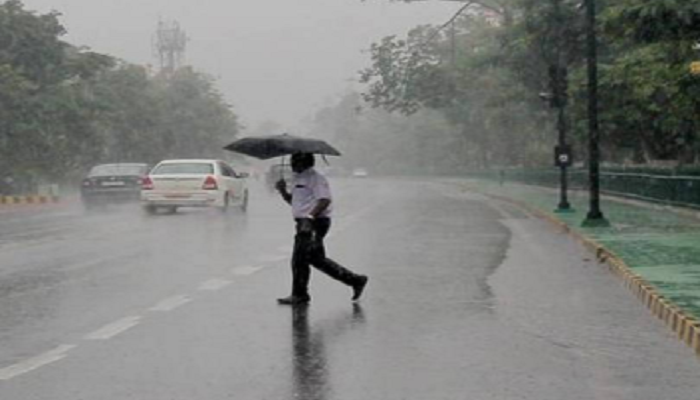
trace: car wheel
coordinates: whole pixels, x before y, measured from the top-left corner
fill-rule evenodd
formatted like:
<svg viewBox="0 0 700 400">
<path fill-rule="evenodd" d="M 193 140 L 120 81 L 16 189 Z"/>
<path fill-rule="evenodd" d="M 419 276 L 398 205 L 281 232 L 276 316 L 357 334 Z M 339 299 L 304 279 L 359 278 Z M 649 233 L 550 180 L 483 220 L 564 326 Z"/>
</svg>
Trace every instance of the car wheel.
<svg viewBox="0 0 700 400">
<path fill-rule="evenodd" d="M 153 215 L 156 214 L 157 210 L 155 206 L 149 205 L 143 207 L 144 212 L 149 215 Z"/>
</svg>

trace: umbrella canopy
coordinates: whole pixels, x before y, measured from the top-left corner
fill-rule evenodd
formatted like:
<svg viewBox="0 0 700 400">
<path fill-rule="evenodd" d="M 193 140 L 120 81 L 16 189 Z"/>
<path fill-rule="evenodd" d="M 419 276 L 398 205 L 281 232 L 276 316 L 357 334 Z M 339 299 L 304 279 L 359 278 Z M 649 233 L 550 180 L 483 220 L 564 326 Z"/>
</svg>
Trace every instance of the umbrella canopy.
<svg viewBox="0 0 700 400">
<path fill-rule="evenodd" d="M 341 153 L 323 140 L 306 138 L 285 134 L 267 136 L 242 138 L 224 147 L 227 150 L 233 151 L 264 160 L 301 152 L 315 154 L 340 156 Z"/>
</svg>

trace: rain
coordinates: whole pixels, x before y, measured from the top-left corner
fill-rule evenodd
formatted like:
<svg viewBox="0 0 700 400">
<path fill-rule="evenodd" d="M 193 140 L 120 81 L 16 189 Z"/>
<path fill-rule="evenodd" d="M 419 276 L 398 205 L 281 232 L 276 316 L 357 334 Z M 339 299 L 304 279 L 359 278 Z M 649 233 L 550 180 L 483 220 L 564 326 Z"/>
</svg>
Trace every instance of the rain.
<svg viewBox="0 0 700 400">
<path fill-rule="evenodd" d="M 288 2 L 149 0 L 0 0 L 0 400 L 378 399 L 688 400 L 700 390 L 700 99 L 700 0 L 299 0 Z"/>
</svg>

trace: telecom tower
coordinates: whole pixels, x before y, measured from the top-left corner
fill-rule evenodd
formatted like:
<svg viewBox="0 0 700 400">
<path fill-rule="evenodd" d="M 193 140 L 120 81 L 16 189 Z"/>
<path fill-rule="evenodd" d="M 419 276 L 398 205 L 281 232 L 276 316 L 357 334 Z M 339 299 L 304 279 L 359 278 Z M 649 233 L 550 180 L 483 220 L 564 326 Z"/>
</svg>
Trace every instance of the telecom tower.
<svg viewBox="0 0 700 400">
<path fill-rule="evenodd" d="M 154 51 L 159 60 L 161 73 L 171 74 L 183 65 L 186 47 L 188 39 L 184 30 L 182 30 L 178 22 L 167 22 L 159 21 L 157 31 L 153 43 Z"/>
</svg>

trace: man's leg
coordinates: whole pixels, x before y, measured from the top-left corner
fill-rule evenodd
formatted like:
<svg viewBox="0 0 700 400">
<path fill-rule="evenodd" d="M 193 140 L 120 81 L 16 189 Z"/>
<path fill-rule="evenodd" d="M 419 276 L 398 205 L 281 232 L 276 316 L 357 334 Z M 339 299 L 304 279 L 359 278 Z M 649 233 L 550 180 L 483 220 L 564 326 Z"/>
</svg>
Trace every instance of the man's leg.
<svg viewBox="0 0 700 400">
<path fill-rule="evenodd" d="M 308 286 L 310 278 L 310 269 L 308 253 L 311 245 L 312 237 L 310 233 L 300 231 L 299 223 L 297 223 L 295 239 L 291 261 L 292 275 L 292 293 L 289 297 L 278 299 L 279 304 L 292 304 L 307 303 L 310 299 L 308 292 Z"/>
<path fill-rule="evenodd" d="M 308 254 L 308 250 L 311 244 L 311 236 L 305 233 L 296 233 L 295 240 L 294 249 L 291 262 L 292 266 L 293 280 L 293 284 L 292 295 L 303 298 L 309 298 L 308 290 L 308 286 L 310 278 L 310 268 Z"/>
<path fill-rule="evenodd" d="M 353 300 L 357 300 L 363 291 L 368 279 L 366 276 L 355 273 L 326 256 L 325 248 L 323 240 L 330 228 L 330 219 L 326 218 L 321 218 L 314 221 L 314 242 L 309 252 L 310 263 L 317 269 L 323 272 L 332 278 L 341 282 L 353 288 Z"/>
</svg>

